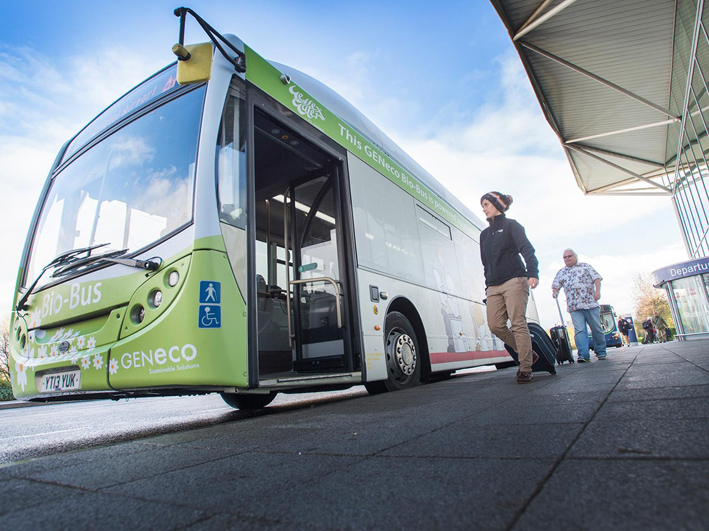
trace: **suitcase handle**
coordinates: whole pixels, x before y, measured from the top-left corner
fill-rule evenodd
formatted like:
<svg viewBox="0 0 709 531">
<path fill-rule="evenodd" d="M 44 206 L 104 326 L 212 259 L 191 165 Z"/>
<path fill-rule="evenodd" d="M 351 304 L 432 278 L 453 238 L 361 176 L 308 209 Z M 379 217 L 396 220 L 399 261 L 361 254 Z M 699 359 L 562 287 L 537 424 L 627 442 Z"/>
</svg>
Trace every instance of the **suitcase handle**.
<svg viewBox="0 0 709 531">
<path fill-rule="evenodd" d="M 560 321 L 561 326 L 564 326 L 564 320 L 562 312 L 560 308 L 559 300 L 558 299 L 559 293 L 557 293 L 557 297 L 555 297 L 556 302 L 560 318 L 561 322 Z"/>
</svg>

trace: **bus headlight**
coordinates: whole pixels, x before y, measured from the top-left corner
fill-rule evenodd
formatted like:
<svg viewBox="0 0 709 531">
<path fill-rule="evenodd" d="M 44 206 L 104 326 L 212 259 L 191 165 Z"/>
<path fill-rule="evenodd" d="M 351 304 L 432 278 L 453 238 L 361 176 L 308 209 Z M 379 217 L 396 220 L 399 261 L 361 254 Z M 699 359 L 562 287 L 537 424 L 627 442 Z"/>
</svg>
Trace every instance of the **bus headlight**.
<svg viewBox="0 0 709 531">
<path fill-rule="evenodd" d="M 178 284 L 179 280 L 179 274 L 177 271 L 173 271 L 169 274 L 168 278 L 168 282 L 169 286 L 174 287 Z"/>
<path fill-rule="evenodd" d="M 135 305 L 131 311 L 131 318 L 134 324 L 138 324 L 142 323 L 145 318 L 145 308 L 141 305 Z"/>
<path fill-rule="evenodd" d="M 157 308 L 162 304 L 163 298 L 163 293 L 159 290 L 154 290 L 149 294 L 148 301 L 152 307 Z"/>
</svg>

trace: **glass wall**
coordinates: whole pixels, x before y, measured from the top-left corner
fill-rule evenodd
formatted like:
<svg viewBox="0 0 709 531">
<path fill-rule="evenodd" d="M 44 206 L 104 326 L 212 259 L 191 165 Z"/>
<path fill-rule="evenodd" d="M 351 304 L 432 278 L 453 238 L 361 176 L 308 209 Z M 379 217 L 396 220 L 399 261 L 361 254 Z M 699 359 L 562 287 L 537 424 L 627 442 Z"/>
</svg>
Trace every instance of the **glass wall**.
<svg viewBox="0 0 709 531">
<path fill-rule="evenodd" d="M 688 277 L 675 280 L 671 282 L 671 290 L 678 313 L 681 320 L 681 326 L 684 334 L 688 334 L 709 333 L 709 296 L 707 290 L 709 283 L 709 275 L 697 275 L 699 276 Z"/>
<path fill-rule="evenodd" d="M 672 182 L 665 182 L 673 191 L 673 201 L 682 229 L 687 248 L 691 257 L 709 257 L 709 187 L 706 181 L 709 176 L 709 111 L 709 30 L 709 9 L 704 8 L 697 18 L 697 0 L 679 0 L 677 4 L 674 40 L 675 44 L 670 103 L 670 110 L 684 119 L 668 128 L 667 154 L 678 154 L 668 161 L 668 174 L 674 176 Z"/>
</svg>

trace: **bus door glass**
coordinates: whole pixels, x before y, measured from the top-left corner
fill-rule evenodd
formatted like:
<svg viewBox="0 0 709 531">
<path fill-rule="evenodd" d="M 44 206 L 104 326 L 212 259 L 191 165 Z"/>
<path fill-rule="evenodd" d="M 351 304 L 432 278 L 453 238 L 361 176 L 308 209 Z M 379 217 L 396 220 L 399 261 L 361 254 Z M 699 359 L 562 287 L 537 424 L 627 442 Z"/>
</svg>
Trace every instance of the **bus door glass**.
<svg viewBox="0 0 709 531">
<path fill-rule="evenodd" d="M 343 273 L 340 194 L 341 162 L 285 122 L 274 118 L 257 107 L 254 111 L 254 159 L 256 307 L 257 313 L 259 379 L 267 379 L 293 372 L 339 372 L 352 370 L 350 339 L 343 331 L 349 328 L 344 304 L 347 288 Z"/>
<path fill-rule="evenodd" d="M 337 168 L 332 168 L 319 175 L 291 187 L 290 215 L 292 222 L 292 246 L 294 261 L 293 278 L 291 282 L 294 305 L 296 370 L 344 366 L 345 346 L 343 330 L 343 299 L 338 248 L 337 228 L 339 217 L 336 198 Z"/>
</svg>

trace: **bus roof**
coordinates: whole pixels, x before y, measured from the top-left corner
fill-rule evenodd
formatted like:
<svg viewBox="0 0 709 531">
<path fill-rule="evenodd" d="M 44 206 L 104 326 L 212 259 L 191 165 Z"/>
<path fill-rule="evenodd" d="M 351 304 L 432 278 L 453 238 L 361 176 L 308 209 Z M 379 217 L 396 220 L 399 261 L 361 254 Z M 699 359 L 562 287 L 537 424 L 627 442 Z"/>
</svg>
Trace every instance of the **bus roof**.
<svg viewBox="0 0 709 531">
<path fill-rule="evenodd" d="M 291 67 L 272 61 L 268 61 L 276 68 L 289 76 L 299 85 L 326 107 L 334 114 L 364 135 L 379 148 L 399 163 L 416 177 L 433 192 L 454 208 L 480 230 L 485 227 L 482 221 L 464 204 L 449 191 L 372 122 L 343 97 L 326 85 L 306 74 Z"/>
</svg>

